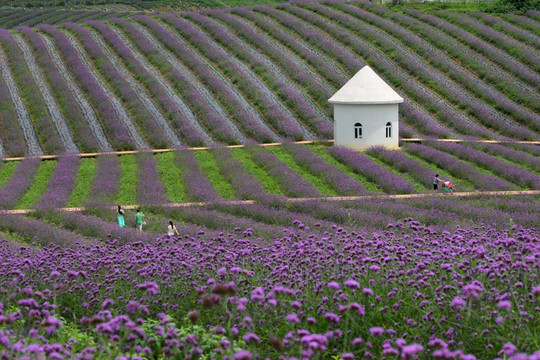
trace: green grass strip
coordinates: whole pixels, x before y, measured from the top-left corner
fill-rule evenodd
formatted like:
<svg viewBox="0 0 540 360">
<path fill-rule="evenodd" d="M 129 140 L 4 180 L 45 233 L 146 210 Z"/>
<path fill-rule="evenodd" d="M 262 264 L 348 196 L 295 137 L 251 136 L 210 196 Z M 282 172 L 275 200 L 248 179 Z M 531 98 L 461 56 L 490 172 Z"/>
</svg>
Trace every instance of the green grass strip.
<svg viewBox="0 0 540 360">
<path fill-rule="evenodd" d="M 43 195 L 47 188 L 48 182 L 53 173 L 57 163 L 56 161 L 52 161 L 42 161 L 37 171 L 34 179 L 28 190 L 19 202 L 16 207 L 18 209 L 24 209 L 31 208 L 38 199 Z"/>
<path fill-rule="evenodd" d="M 18 166 L 19 162 L 17 161 L 12 161 L 4 163 L 0 169 L 0 187 L 2 187 L 9 179 L 12 175 L 16 167 Z"/>
<path fill-rule="evenodd" d="M 175 164 L 175 156 L 174 152 L 164 153 L 155 155 L 157 162 L 157 168 L 161 175 L 161 181 L 165 186 L 170 202 L 187 202 L 187 198 L 184 184 L 182 180 L 181 171 Z"/>
<path fill-rule="evenodd" d="M 117 202 L 122 205 L 126 205 L 135 204 L 137 198 L 136 194 L 137 182 L 137 163 L 136 159 L 134 155 L 125 155 L 120 157 L 120 161 L 121 175 L 119 183 L 119 193 L 117 198 Z"/>
<path fill-rule="evenodd" d="M 365 186 L 367 190 L 379 193 L 383 193 L 375 184 L 368 180 L 364 177 L 358 174 L 348 167 L 342 163 L 338 161 L 324 150 L 329 146 L 325 145 L 306 145 L 314 152 L 324 160 L 324 161 L 337 167 L 343 171 L 349 176 L 357 180 Z"/>
<path fill-rule="evenodd" d="M 215 188 L 217 192 L 221 197 L 226 199 L 230 199 L 234 198 L 235 193 L 230 183 L 226 181 L 224 177 L 220 173 L 214 158 L 210 151 L 203 150 L 205 151 L 194 151 L 195 158 L 196 158 L 202 171 L 206 174 L 211 185 Z"/>
<path fill-rule="evenodd" d="M 94 175 L 96 166 L 95 164 L 96 160 L 95 158 L 83 158 L 80 165 L 75 184 L 74 189 L 70 197 L 68 204 L 69 207 L 78 207 L 82 206 L 84 202 L 87 198 L 89 193 Z"/>
<path fill-rule="evenodd" d="M 283 150 L 283 148 L 279 146 L 271 146 L 266 148 L 277 156 L 290 168 L 296 172 L 301 176 L 307 181 L 311 183 L 322 195 L 327 195 L 336 196 L 339 194 L 321 178 L 311 173 L 297 164 L 294 159 L 290 154 Z"/>
<path fill-rule="evenodd" d="M 259 182 L 267 193 L 272 194 L 280 195 L 284 195 L 281 189 L 279 184 L 273 177 L 269 176 L 267 172 L 256 164 L 246 150 L 241 148 L 237 148 L 233 150 L 235 158 L 242 162 L 246 168 L 246 170 L 254 176 Z"/>
</svg>

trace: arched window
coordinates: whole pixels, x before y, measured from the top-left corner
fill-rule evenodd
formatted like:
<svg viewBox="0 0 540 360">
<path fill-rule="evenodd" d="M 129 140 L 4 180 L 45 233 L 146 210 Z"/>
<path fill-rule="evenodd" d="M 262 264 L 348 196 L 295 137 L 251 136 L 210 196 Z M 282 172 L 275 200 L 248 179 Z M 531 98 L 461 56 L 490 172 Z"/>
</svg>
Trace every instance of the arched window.
<svg viewBox="0 0 540 360">
<path fill-rule="evenodd" d="M 389 121 L 386 125 L 386 138 L 391 138 L 392 136 L 392 126 L 390 122 Z"/>
<path fill-rule="evenodd" d="M 360 139 L 362 138 L 362 125 L 360 123 L 356 123 L 354 126 L 355 138 Z"/>
</svg>

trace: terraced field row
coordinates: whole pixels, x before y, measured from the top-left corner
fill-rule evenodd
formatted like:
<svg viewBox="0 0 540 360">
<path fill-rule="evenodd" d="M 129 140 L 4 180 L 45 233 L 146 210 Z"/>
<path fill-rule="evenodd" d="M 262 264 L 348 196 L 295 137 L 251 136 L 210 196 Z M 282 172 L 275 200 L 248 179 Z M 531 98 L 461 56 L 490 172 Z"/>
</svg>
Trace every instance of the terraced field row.
<svg viewBox="0 0 540 360">
<path fill-rule="evenodd" d="M 439 173 L 442 179 L 451 181 L 456 186 L 454 191 L 540 189 L 540 160 L 526 148 L 520 150 L 510 146 L 471 143 L 459 144 L 433 142 L 426 145 L 414 144 L 406 145 L 403 151 L 392 151 L 381 148 L 373 148 L 362 154 L 343 148 L 320 145 L 285 144 L 281 146 L 264 147 L 252 146 L 234 149 L 223 148 L 201 151 L 182 150 L 154 155 L 142 152 L 135 155 L 103 155 L 97 158 L 82 158 L 66 155 L 55 161 L 40 161 L 34 158 L 28 158 L 20 162 L 7 162 L 0 169 L 0 207 L 4 209 L 53 208 L 89 206 L 96 204 L 138 204 L 145 205 L 190 202 L 200 202 L 238 199 L 271 202 L 277 199 L 383 194 L 401 194 L 431 192 L 434 174 Z"/>
<path fill-rule="evenodd" d="M 86 17 L 82 25 L 69 21 L 58 26 L 20 22 L 14 32 L 0 29 L 0 89 L 2 133 L 0 145 L 0 156 L 11 156 L 140 149 L 279 141 L 286 139 L 301 140 L 328 139 L 333 136 L 332 108 L 326 100 L 364 65 L 370 65 L 406 99 L 400 110 L 400 137 L 474 138 L 540 140 L 540 76 L 538 67 L 538 35 L 519 18 L 495 18 L 478 12 L 464 18 L 447 11 L 428 14 L 411 10 L 403 14 L 366 2 L 332 2 L 312 4 L 283 4 L 223 10 L 199 11 L 176 14 L 136 14 L 128 18 L 116 16 L 96 21 Z M 4 13 L 0 18 L 5 24 L 12 23 L 8 18 L 16 14 Z"/>
</svg>

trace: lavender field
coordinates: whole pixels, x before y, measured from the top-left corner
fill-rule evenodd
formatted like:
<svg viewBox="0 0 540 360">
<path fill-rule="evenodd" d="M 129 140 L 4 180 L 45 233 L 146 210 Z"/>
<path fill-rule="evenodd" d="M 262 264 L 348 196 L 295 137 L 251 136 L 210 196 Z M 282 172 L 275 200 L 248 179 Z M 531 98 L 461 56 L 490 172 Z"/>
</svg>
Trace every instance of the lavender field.
<svg viewBox="0 0 540 360">
<path fill-rule="evenodd" d="M 2 130 L 0 156 L 15 156 L 122 150 L 166 148 L 223 144 L 265 143 L 295 140 L 331 139 L 333 135 L 332 109 L 327 100 L 364 65 L 369 65 L 406 99 L 400 110 L 400 137 L 514 140 L 539 140 L 539 40 L 529 23 L 478 13 L 463 18 L 450 11 L 425 13 L 415 10 L 399 12 L 367 2 L 329 2 L 280 4 L 218 10 L 203 10 L 179 13 L 105 13 L 61 10 L 3 11 L 0 15 L 0 79 Z"/>
<path fill-rule="evenodd" d="M 0 359 L 213 359 L 244 360 L 457 359 L 540 360 L 540 147 L 532 142 L 540 140 L 539 58 L 538 18 L 532 13 L 524 15 L 405 10 L 399 12 L 365 1 L 289 2 L 291 3 L 177 13 L 131 13 L 72 10 L 0 10 L 0 158 L 23 157 L 0 161 Z M 400 150 L 373 147 L 361 153 L 333 145 L 333 112 L 327 100 L 364 65 L 369 65 L 406 100 L 400 108 Z M 434 174 L 454 185 L 454 192 L 433 191 Z M 146 215 L 142 233 L 136 230 L 136 208 Z M 117 205 L 123 205 L 125 227 L 119 227 Z M 179 232 L 167 235 L 170 220 Z M 119 156 L 112 151 L 140 150 Z M 52 161 L 36 156 L 58 154 Z M 175 149 L 157 153 L 151 149 Z"/>
</svg>

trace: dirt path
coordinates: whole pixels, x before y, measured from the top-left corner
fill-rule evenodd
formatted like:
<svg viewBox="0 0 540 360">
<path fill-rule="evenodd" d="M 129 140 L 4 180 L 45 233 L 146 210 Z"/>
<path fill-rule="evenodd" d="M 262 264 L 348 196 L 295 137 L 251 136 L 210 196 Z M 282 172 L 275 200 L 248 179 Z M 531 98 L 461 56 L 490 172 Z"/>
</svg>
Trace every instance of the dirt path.
<svg viewBox="0 0 540 360">
<path fill-rule="evenodd" d="M 525 191 L 511 191 L 457 192 L 451 195 L 440 193 L 435 194 L 431 193 L 409 194 L 387 195 L 374 195 L 352 196 L 319 197 L 301 198 L 287 198 L 286 202 L 305 202 L 318 200 L 333 201 L 355 201 L 371 199 L 406 199 L 430 197 L 454 197 L 489 196 L 499 196 L 540 195 L 540 190 L 527 190 Z M 171 203 L 159 205 L 153 205 L 151 206 L 173 207 L 183 207 L 204 206 L 218 203 L 214 201 L 212 202 Z M 228 201 L 220 201 L 219 204 L 232 205 L 248 205 L 258 203 L 254 200 L 230 200 Z M 0 210 L 0 214 L 26 214 L 36 210 L 32 209 L 19 209 L 15 210 Z M 72 208 L 64 208 L 56 209 L 73 212 L 85 211 L 87 207 L 76 207 Z M 143 207 L 142 205 L 123 205 L 123 209 L 132 210 Z M 116 210 L 116 205 L 107 207 L 112 210 Z"/>
</svg>

